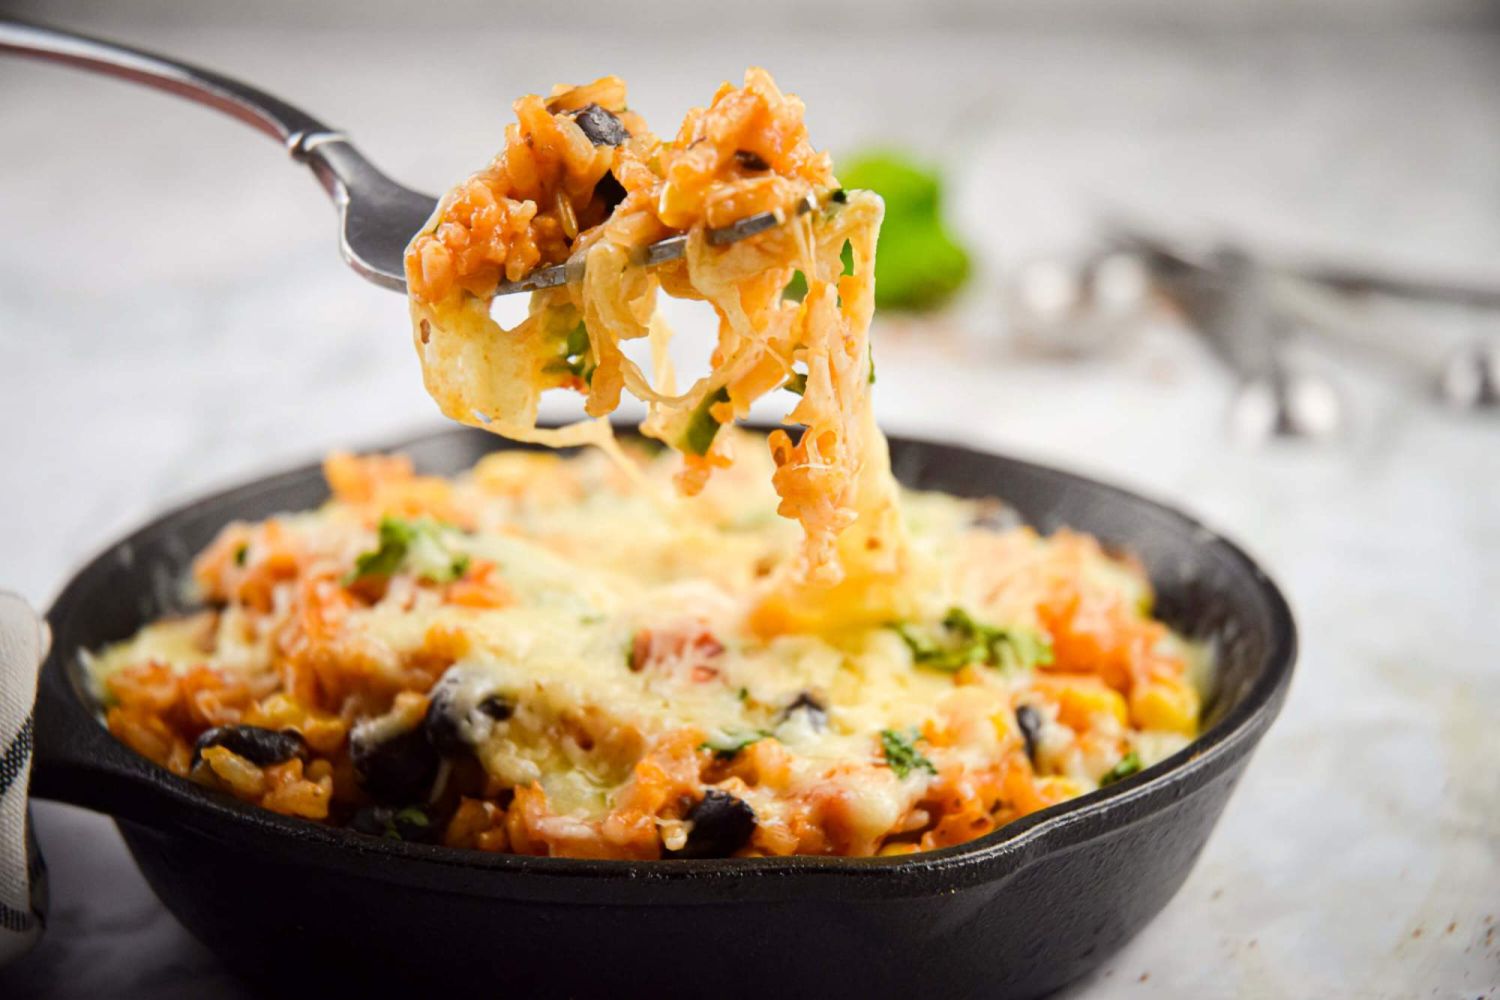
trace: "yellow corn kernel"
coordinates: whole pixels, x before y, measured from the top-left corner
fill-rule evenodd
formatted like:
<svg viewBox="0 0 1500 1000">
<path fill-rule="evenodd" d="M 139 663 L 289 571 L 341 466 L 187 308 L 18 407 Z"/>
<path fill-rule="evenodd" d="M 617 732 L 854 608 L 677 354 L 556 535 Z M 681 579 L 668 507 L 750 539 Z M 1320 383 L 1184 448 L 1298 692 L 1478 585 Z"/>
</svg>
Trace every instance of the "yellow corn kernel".
<svg viewBox="0 0 1500 1000">
<path fill-rule="evenodd" d="M 250 709 L 245 718 L 245 723 L 269 729 L 293 729 L 299 731 L 311 748 L 319 753 L 333 754 L 345 739 L 347 724 L 337 715 L 307 708 L 285 693 L 276 693 L 262 700 Z"/>
<path fill-rule="evenodd" d="M 1156 680 L 1137 685 L 1130 697 L 1131 720 L 1140 729 L 1172 731 L 1190 736 L 1196 734 L 1200 709 L 1200 699 L 1195 689 L 1184 680 Z"/>
<path fill-rule="evenodd" d="M 1054 803 L 1065 801 L 1083 794 L 1087 789 L 1080 781 L 1066 776 L 1043 776 L 1034 780 L 1039 794 L 1049 802 Z"/>
<path fill-rule="evenodd" d="M 314 751 L 326 754 L 333 754 L 343 742 L 346 734 L 347 726 L 339 717 L 323 713 L 309 712 L 300 729 L 305 740 Z"/>
<path fill-rule="evenodd" d="M 533 493 L 537 483 L 561 476 L 571 478 L 571 473 L 556 454 L 541 452 L 516 452 L 500 451 L 484 457 L 475 466 L 472 473 L 474 481 L 486 492 L 510 496 Z"/>
<path fill-rule="evenodd" d="M 883 845 L 877 853 L 881 856 L 898 856 L 913 853 L 918 850 L 918 845 L 910 842 L 894 842 Z"/>
<path fill-rule="evenodd" d="M 289 728 L 300 724 L 306 712 L 290 695 L 279 692 L 262 699 L 250 708 L 244 719 L 246 724 L 272 729 Z"/>
<path fill-rule="evenodd" d="M 667 226 L 675 228 L 686 228 L 692 223 L 693 199 L 681 190 L 677 184 L 669 181 L 663 184 L 657 209 L 658 218 Z"/>
<path fill-rule="evenodd" d="M 1082 678 L 1056 685 L 1053 690 L 1058 702 L 1060 721 L 1078 731 L 1093 729 L 1093 720 L 1102 715 L 1112 716 L 1122 725 L 1127 723 L 1129 716 L 1125 699 L 1119 692 L 1094 678 Z"/>
<path fill-rule="evenodd" d="M 1018 733 L 1012 710 L 1007 709 L 989 716 L 997 738 L 1002 746 L 1014 741 L 1019 741 L 1023 737 Z"/>
</svg>

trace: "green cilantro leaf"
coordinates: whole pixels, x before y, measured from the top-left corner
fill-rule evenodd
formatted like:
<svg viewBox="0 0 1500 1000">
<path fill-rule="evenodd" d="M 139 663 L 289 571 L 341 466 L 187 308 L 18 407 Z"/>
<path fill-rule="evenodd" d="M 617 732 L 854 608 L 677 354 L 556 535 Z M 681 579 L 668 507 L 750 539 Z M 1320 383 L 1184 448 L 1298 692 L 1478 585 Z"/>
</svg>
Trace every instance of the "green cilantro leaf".
<svg viewBox="0 0 1500 1000">
<path fill-rule="evenodd" d="M 414 806 L 401 809 L 395 815 L 395 821 L 423 828 L 428 826 L 430 822 L 429 818 L 422 809 Z"/>
<path fill-rule="evenodd" d="M 386 813 L 383 836 L 387 839 L 410 841 L 420 841 L 425 839 L 431 827 L 431 820 L 425 811 L 420 806 L 409 806 L 392 813 Z"/>
<path fill-rule="evenodd" d="M 422 579 L 437 583 L 450 582 L 467 573 L 471 558 L 466 554 L 452 552 L 445 541 L 443 526 L 431 520 L 409 520 L 388 516 L 382 518 L 377 529 L 377 547 L 359 555 L 352 570 L 344 579 L 347 585 L 369 578 L 389 577 L 404 568 L 412 570 Z"/>
<path fill-rule="evenodd" d="M 543 370 L 554 373 L 565 373 L 591 383 L 594 372 L 597 366 L 594 360 L 586 325 L 580 320 L 563 337 L 558 356 L 553 360 L 548 361 Z"/>
<path fill-rule="evenodd" d="M 409 522 L 397 518 L 385 517 L 380 520 L 377 532 L 377 547 L 358 556 L 347 582 L 353 582 L 371 577 L 389 576 L 397 572 L 405 559 L 415 532 Z"/>
<path fill-rule="evenodd" d="M 917 666 L 947 672 L 955 672 L 970 664 L 982 664 L 1008 671 L 1029 668 L 1050 663 L 1054 660 L 1051 642 L 1045 634 L 1023 628 L 1001 628 L 978 622 L 962 608 L 955 606 L 948 611 L 936 632 L 906 623 L 894 623 L 890 626 L 906 643 Z"/>
<path fill-rule="evenodd" d="M 694 409 L 690 416 L 682 441 L 683 448 L 690 453 L 701 456 L 707 453 L 721 425 L 711 412 L 713 406 L 729 402 L 729 395 L 726 388 L 720 387 L 715 391 L 706 395 Z"/>
<path fill-rule="evenodd" d="M 563 364 L 571 374 L 590 384 L 596 367 L 592 354 L 590 341 L 585 324 L 581 321 L 567 334 Z"/>
<path fill-rule="evenodd" d="M 887 729 L 880 732 L 880 740 L 886 763 L 898 777 L 904 779 L 915 769 L 926 770 L 930 774 L 937 775 L 937 769 L 931 761 L 917 750 L 915 745 L 921 738 L 919 731 L 913 727 L 903 731 L 899 731 Z"/>
<path fill-rule="evenodd" d="M 700 744 L 700 749 L 712 750 L 720 760 L 729 760 L 747 747 L 761 740 L 773 736 L 770 732 L 760 729 L 747 731 L 722 733 L 714 735 Z"/>
<path fill-rule="evenodd" d="M 1143 765 L 1138 753 L 1134 750 L 1130 750 L 1107 772 L 1102 776 L 1099 782 L 1100 787 L 1104 787 L 1128 777 L 1140 771 Z"/>
</svg>

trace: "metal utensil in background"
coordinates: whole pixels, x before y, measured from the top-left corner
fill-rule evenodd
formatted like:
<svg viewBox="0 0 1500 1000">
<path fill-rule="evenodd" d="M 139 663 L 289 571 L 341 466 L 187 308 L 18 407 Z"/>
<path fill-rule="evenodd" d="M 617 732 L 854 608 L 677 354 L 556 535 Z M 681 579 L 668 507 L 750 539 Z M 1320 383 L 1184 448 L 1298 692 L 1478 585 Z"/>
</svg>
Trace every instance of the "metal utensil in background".
<svg viewBox="0 0 1500 1000">
<path fill-rule="evenodd" d="M 1452 352 L 1439 374 L 1438 391 L 1440 398 L 1456 408 L 1470 410 L 1500 410 L 1500 347 L 1493 343 L 1476 343 Z"/>
<path fill-rule="evenodd" d="M 1259 443 L 1274 439 L 1328 439 L 1340 433 L 1344 423 L 1344 406 L 1338 391 L 1325 376 L 1294 367 L 1286 357 L 1285 346 L 1293 331 L 1291 321 L 1272 302 L 1270 278 L 1265 268 L 1241 249 L 1221 246 L 1194 261 L 1169 245 L 1132 234 L 1121 241 L 1143 257 L 1158 289 L 1167 295 L 1241 381 L 1229 416 L 1233 435 L 1242 442 Z"/>
<path fill-rule="evenodd" d="M 1458 279 L 1403 272 L 1366 263 L 1278 257 L 1239 251 L 1258 260 L 1270 312 L 1305 337 L 1338 347 L 1342 356 L 1372 361 L 1428 396 L 1461 411 L 1500 410 L 1500 337 L 1493 331 L 1466 338 L 1433 336 L 1438 326 L 1452 326 L 1452 320 L 1500 317 L 1500 284 L 1475 278 Z M 1145 253 L 1154 278 L 1172 288 L 1184 270 L 1213 270 L 1212 253 L 1185 240 L 1158 235 L 1145 225 L 1115 217 L 1110 221 L 1111 243 Z"/>
<path fill-rule="evenodd" d="M 1488 314 L 1493 307 L 1466 294 L 1448 302 L 1426 294 L 1409 301 L 1395 299 L 1392 291 L 1353 295 L 1338 285 L 1327 285 L 1315 276 L 1281 273 L 1274 277 L 1272 295 L 1278 307 L 1297 318 L 1311 335 L 1338 346 L 1347 356 L 1369 359 L 1423 393 L 1459 411 L 1500 410 L 1500 343 L 1494 338 L 1446 338 L 1446 342 L 1432 336 L 1434 321 L 1444 318 L 1431 315 L 1434 309 L 1458 309 L 1462 315 Z M 1411 318 L 1411 308 L 1422 309 L 1425 315 L 1419 320 Z"/>
<path fill-rule="evenodd" d="M 1119 345 L 1145 315 L 1151 298 L 1151 276 L 1141 255 L 1109 247 L 1077 257 L 1052 256 L 1035 258 L 1012 269 L 1002 286 L 1002 308 L 1010 331 L 1023 349 L 1036 354 L 1076 359 Z"/>
</svg>

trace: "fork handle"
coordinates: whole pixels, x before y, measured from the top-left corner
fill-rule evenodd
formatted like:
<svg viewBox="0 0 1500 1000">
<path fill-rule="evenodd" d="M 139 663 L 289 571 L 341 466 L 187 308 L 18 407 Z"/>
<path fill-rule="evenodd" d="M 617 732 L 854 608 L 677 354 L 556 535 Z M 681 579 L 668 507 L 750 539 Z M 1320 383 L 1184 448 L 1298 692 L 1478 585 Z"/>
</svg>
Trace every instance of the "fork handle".
<svg viewBox="0 0 1500 1000">
<path fill-rule="evenodd" d="M 341 133 L 309 114 L 261 90 L 217 73 L 160 55 L 56 29 L 0 17 L 0 52 L 36 58 L 138 83 L 211 107 L 247 124 L 281 143 L 295 161 L 309 168 L 339 211 L 341 253 L 356 271 L 381 287 L 405 291 L 403 253 L 407 242 L 432 212 L 436 200 L 405 188 L 386 177 Z"/>
<path fill-rule="evenodd" d="M 0 18 L 0 51 L 55 62 L 138 83 L 212 107 L 253 127 L 285 145 L 295 158 L 302 159 L 310 141 L 320 136 L 339 136 L 315 117 L 257 88 L 199 67 L 140 50 L 52 28 Z"/>
<path fill-rule="evenodd" d="M 295 161 L 307 165 L 336 204 L 341 204 L 354 184 L 388 183 L 340 133 L 308 113 L 258 88 L 203 68 L 157 54 L 53 28 L 0 17 L 0 52 L 35 58 L 137 83 L 213 108 L 247 124 L 282 144 Z"/>
</svg>

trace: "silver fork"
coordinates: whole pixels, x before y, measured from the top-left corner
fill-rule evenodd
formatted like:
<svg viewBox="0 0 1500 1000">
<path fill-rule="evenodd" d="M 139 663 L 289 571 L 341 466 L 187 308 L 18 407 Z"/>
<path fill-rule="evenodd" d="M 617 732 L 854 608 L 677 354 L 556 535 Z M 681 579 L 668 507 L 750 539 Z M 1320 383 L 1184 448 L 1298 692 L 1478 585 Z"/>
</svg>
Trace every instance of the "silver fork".
<svg viewBox="0 0 1500 1000">
<path fill-rule="evenodd" d="M 261 90 L 209 70 L 144 51 L 56 29 L 0 18 L 0 52 L 33 57 L 143 84 L 219 110 L 282 142 L 294 161 L 310 168 L 338 211 L 340 253 L 358 274 L 379 286 L 405 292 L 404 249 L 436 209 L 436 199 L 393 182 L 363 156 L 343 132 L 331 128 L 313 116 Z M 820 205 L 811 197 L 784 212 L 761 213 L 708 232 L 710 244 L 726 245 L 767 230 Z M 565 284 L 582 278 L 583 264 L 580 256 L 568 262 L 537 269 L 521 281 L 500 283 L 497 294 L 524 292 Z M 638 262 L 648 267 L 683 257 L 688 236 L 679 234 L 648 245 L 637 251 Z"/>
</svg>

